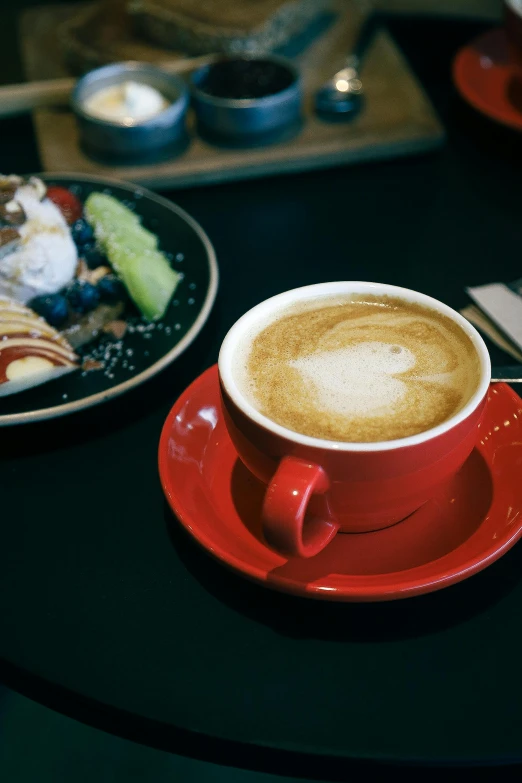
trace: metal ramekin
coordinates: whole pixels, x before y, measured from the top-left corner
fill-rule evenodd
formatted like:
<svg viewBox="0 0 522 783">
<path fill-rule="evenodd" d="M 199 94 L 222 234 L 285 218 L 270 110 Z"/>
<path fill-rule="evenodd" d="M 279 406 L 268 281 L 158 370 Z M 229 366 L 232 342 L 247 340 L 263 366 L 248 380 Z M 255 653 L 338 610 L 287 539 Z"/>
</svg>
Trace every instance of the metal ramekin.
<svg viewBox="0 0 522 783">
<path fill-rule="evenodd" d="M 278 92 L 259 98 L 232 99 L 212 96 L 205 91 L 202 85 L 209 71 L 215 64 L 206 65 L 194 72 L 191 77 L 192 102 L 199 124 L 203 129 L 222 137 L 241 139 L 254 137 L 280 130 L 298 121 L 301 115 L 302 91 L 300 73 L 291 60 L 275 55 L 267 54 L 258 56 L 248 55 L 232 56 L 222 59 L 237 60 L 260 60 L 274 62 L 286 68 L 293 77 L 292 83 L 286 88 Z"/>
<path fill-rule="evenodd" d="M 188 104 L 188 90 L 184 81 L 179 77 L 169 74 L 154 66 L 138 62 L 130 61 L 111 64 L 92 70 L 78 80 L 71 96 L 71 106 L 77 118 L 82 143 L 87 147 L 99 152 L 117 157 L 149 153 L 179 141 L 185 134 L 185 117 Z M 85 100 L 98 90 L 130 80 L 147 84 L 157 89 L 170 102 L 169 106 L 155 116 L 131 125 L 126 125 L 121 122 L 101 119 L 89 114 L 84 108 Z"/>
</svg>

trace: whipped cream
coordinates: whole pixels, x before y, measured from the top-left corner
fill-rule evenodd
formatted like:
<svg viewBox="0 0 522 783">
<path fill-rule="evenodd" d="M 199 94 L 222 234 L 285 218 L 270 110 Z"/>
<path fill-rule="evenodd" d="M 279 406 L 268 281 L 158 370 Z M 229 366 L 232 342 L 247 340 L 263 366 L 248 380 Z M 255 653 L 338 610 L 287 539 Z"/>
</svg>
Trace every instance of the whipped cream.
<svg viewBox="0 0 522 783">
<path fill-rule="evenodd" d="M 25 304 L 37 295 L 54 293 L 64 287 L 73 279 L 78 260 L 77 251 L 68 226 L 62 214 L 55 204 L 48 199 L 40 201 L 34 188 L 28 185 L 22 185 L 16 191 L 14 199 L 24 210 L 26 218 L 25 222 L 17 228 L 21 238 L 15 249 L 0 258 L 0 297 L 8 297 Z"/>
<path fill-rule="evenodd" d="M 85 111 L 94 117 L 111 121 L 117 121 L 129 125 L 148 119 L 160 113 L 170 104 L 159 91 L 147 84 L 129 81 L 124 83 L 100 89 L 87 98 L 83 105 Z"/>
</svg>

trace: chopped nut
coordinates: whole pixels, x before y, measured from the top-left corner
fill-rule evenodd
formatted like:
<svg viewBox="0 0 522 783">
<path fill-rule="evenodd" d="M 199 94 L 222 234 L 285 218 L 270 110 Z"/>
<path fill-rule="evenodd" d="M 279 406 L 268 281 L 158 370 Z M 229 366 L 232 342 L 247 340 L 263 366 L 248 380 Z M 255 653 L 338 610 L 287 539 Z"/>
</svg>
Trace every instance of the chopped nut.
<svg viewBox="0 0 522 783">
<path fill-rule="evenodd" d="M 94 286 L 104 277 L 111 272 L 110 268 L 106 266 L 100 266 L 93 270 L 89 270 L 90 274 L 88 279 Z"/>
<path fill-rule="evenodd" d="M 76 270 L 76 277 L 81 280 L 88 282 L 93 285 L 96 285 L 100 279 L 110 273 L 110 268 L 105 266 L 101 266 L 91 270 L 83 258 L 80 258 Z"/>
<path fill-rule="evenodd" d="M 25 222 L 26 218 L 25 212 L 23 208 L 19 203 L 12 199 L 11 200 L 0 205 L 0 220 L 11 226 L 17 226 L 22 224 Z"/>
<path fill-rule="evenodd" d="M 0 247 L 4 246 L 21 238 L 17 229 L 12 227 L 5 227 L 0 229 Z"/>
<path fill-rule="evenodd" d="M 10 253 L 14 251 L 19 244 L 20 240 L 20 233 L 14 228 L 8 227 L 0 228 L 0 260 Z"/>
<path fill-rule="evenodd" d="M 0 204 L 4 204 L 12 200 L 15 195 L 17 189 L 22 183 L 22 178 L 16 175 L 4 176 L 6 175 L 0 175 Z"/>
<path fill-rule="evenodd" d="M 76 272 L 76 278 L 83 280 L 88 280 L 89 275 L 90 271 L 88 265 L 87 267 L 86 261 L 82 258 L 80 258 L 77 265 Z"/>
<path fill-rule="evenodd" d="M 127 330 L 127 323 L 122 320 L 115 320 L 106 324 L 103 328 L 103 332 L 110 334 L 119 340 L 124 336 Z"/>
<path fill-rule="evenodd" d="M 88 371 L 99 370 L 104 368 L 104 363 L 93 359 L 85 359 L 82 365 L 82 371 Z"/>
<path fill-rule="evenodd" d="M 23 184 L 23 179 L 20 175 L 12 174 L 11 175 L 3 176 L 1 181 L 12 185 L 17 188 Z"/>
<path fill-rule="evenodd" d="M 9 183 L 4 185 L 3 181 L 0 181 L 0 204 L 5 204 L 9 202 L 14 198 L 16 191 L 15 187 Z"/>
</svg>

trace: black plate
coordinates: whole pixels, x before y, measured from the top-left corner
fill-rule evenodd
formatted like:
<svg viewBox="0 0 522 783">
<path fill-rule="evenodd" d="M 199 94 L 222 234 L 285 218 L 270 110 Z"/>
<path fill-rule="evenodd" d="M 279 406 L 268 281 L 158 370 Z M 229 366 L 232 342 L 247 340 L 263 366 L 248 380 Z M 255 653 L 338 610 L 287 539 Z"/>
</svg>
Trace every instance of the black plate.
<svg viewBox="0 0 522 783">
<path fill-rule="evenodd" d="M 159 322 L 149 325 L 137 318 L 117 348 L 115 339 L 102 338 L 82 352 L 96 355 L 105 354 L 105 369 L 86 372 L 79 371 L 20 393 L 2 398 L 0 408 L 0 425 L 8 425 L 56 417 L 94 405 L 120 394 L 143 382 L 167 366 L 189 346 L 203 326 L 210 312 L 217 292 L 218 274 L 215 252 L 206 234 L 196 221 L 175 204 L 141 187 L 130 184 L 80 175 L 59 174 L 54 176 L 38 175 L 49 185 L 60 185 L 71 189 L 83 203 L 91 192 L 104 192 L 117 198 L 140 215 L 144 226 L 158 235 L 160 249 L 165 252 L 175 269 L 183 275 L 164 318 Z"/>
</svg>

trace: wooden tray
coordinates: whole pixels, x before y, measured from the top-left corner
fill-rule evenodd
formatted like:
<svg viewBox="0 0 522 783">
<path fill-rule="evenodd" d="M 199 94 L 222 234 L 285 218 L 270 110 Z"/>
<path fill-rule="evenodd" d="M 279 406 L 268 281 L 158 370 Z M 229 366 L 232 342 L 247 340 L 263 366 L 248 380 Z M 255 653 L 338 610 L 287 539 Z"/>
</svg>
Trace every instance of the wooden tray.
<svg viewBox="0 0 522 783">
<path fill-rule="evenodd" d="M 333 21 L 294 57 L 302 70 L 305 91 L 304 124 L 298 135 L 267 146 L 247 149 L 218 147 L 206 142 L 196 135 L 189 116 L 191 143 L 179 157 L 158 163 L 137 165 L 104 165 L 89 158 L 79 146 L 75 119 L 70 111 L 62 109 L 40 109 L 34 112 L 35 129 L 43 169 L 48 172 L 68 171 L 115 177 L 158 188 L 180 187 L 306 170 L 426 152 L 439 146 L 444 141 L 444 131 L 430 103 L 397 47 L 385 31 L 378 33 L 365 58 L 363 72 L 366 95 L 366 109 L 351 123 L 327 123 L 314 116 L 312 98 L 316 88 L 341 65 L 361 21 L 360 6 L 340 0 L 330 0 Z M 60 5 L 35 8 L 25 12 L 21 20 L 21 45 L 28 80 L 59 77 L 67 74 L 56 39 L 56 30 L 59 24 L 77 12 L 77 7 Z M 163 60 L 173 53 L 163 52 Z M 127 39 L 124 46 L 130 51 Z"/>
</svg>

